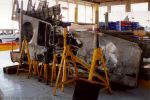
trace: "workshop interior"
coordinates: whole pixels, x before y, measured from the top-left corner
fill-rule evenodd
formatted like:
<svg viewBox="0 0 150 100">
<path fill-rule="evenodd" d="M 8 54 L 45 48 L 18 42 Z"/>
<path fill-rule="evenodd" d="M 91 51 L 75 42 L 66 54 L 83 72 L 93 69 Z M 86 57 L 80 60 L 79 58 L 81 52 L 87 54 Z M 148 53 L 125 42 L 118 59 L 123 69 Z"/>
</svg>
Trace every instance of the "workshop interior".
<svg viewBox="0 0 150 100">
<path fill-rule="evenodd" d="M 1 0 L 0 3 L 0 67 L 0 100 L 150 100 L 150 0 L 5 0 Z"/>
</svg>

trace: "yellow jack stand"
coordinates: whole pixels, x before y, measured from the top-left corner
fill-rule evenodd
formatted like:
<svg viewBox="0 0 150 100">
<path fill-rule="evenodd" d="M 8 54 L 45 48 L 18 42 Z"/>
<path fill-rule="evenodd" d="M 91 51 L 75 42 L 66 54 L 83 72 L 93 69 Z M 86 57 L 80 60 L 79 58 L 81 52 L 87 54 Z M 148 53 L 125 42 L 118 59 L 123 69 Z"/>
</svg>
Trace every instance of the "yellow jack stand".
<svg viewBox="0 0 150 100">
<path fill-rule="evenodd" d="M 51 73 L 51 81 L 50 86 L 54 85 L 53 84 L 53 81 L 56 80 L 56 72 L 57 62 L 58 64 L 56 53 L 54 53 L 53 58 L 52 66 Z"/>
<path fill-rule="evenodd" d="M 42 76 L 42 71 L 44 74 L 44 80 L 46 83 L 47 85 L 48 83 L 48 77 L 47 73 L 48 69 L 47 71 L 49 65 L 47 63 L 43 63 L 40 70 L 39 78 L 43 77 Z"/>
<path fill-rule="evenodd" d="M 34 75 L 39 77 L 40 73 L 39 72 L 38 63 L 39 65 L 38 61 L 34 60 L 32 60 L 33 67 L 34 73 Z"/>
<path fill-rule="evenodd" d="M 66 40 L 67 36 L 66 35 L 66 28 L 64 28 L 64 50 L 62 55 L 61 62 L 60 64 L 58 73 L 55 85 L 53 92 L 54 97 L 56 94 L 56 90 L 58 87 L 58 83 L 61 76 L 61 72 L 62 74 L 61 84 L 60 84 L 62 88 L 61 89 L 63 92 L 64 90 L 64 85 L 74 81 L 73 72 L 72 72 L 70 67 L 69 64 L 72 63 L 73 63 L 74 68 L 77 79 L 78 77 L 78 72 L 77 67 L 75 61 L 74 55 L 73 55 L 69 45 L 67 45 Z M 68 80 L 67 79 L 67 70 L 70 74 L 72 79 Z"/>
<path fill-rule="evenodd" d="M 61 90 L 64 91 L 64 85 L 74 81 L 73 72 L 72 72 L 70 67 L 69 64 L 72 63 L 73 63 L 74 68 L 77 79 L 78 77 L 78 72 L 75 61 L 72 55 L 73 55 L 70 51 L 69 52 L 70 48 L 68 45 L 65 49 L 64 47 L 64 53 L 63 51 L 62 59 L 60 64 L 57 78 L 53 93 L 53 95 L 56 95 L 56 90 L 58 87 L 58 83 L 61 76 L 61 72 L 62 73 L 61 86 L 62 86 Z M 67 70 L 70 74 L 72 79 L 68 80 L 67 79 Z M 70 59 L 67 58 L 70 57 Z"/>
<path fill-rule="evenodd" d="M 103 89 L 108 89 L 109 93 L 112 94 L 112 93 L 109 81 L 107 70 L 105 62 L 103 55 L 102 50 L 101 48 L 95 48 L 94 50 L 91 66 L 88 80 L 92 81 L 93 76 L 95 76 L 103 82 L 99 82 L 99 84 L 104 85 L 105 88 Z M 95 70 L 94 70 L 97 65 L 98 67 L 97 62 L 97 61 L 101 61 L 101 65 L 102 65 L 104 71 L 105 77 L 102 76 L 95 72 Z"/>
<path fill-rule="evenodd" d="M 32 66 L 30 57 L 29 50 L 28 43 L 26 38 L 24 38 L 23 42 L 22 40 L 22 45 L 20 53 L 19 64 L 17 70 L 17 76 L 19 73 L 19 71 L 24 71 L 28 72 L 28 78 L 30 78 L 32 71 L 31 73 L 32 69 Z M 27 62 L 29 66 L 29 69 L 20 68 L 22 64 L 24 61 L 22 59 L 23 53 L 24 51 L 27 55 L 27 59 L 28 61 Z"/>
<path fill-rule="evenodd" d="M 58 60 L 57 62 L 56 52 L 55 54 L 54 52 L 53 59 L 51 72 L 50 85 L 51 87 L 52 85 L 54 80 L 56 80 L 56 69 Z M 42 65 L 40 70 L 39 77 L 40 78 L 41 78 L 43 73 L 44 75 L 44 82 L 45 80 L 48 85 L 48 75 L 47 70 L 48 72 L 48 67 L 49 65 L 45 63 L 42 64 L 44 65 Z"/>
<path fill-rule="evenodd" d="M 99 83 L 103 85 L 104 85 L 106 89 L 108 88 L 110 93 L 111 93 L 111 89 L 109 85 L 109 81 L 106 69 L 106 67 L 103 56 L 102 57 L 102 52 L 100 48 L 94 50 L 94 52 L 93 56 L 91 70 L 90 67 L 88 64 L 86 64 L 72 53 L 72 52 L 69 45 L 67 45 L 66 40 L 66 28 L 64 28 L 64 50 L 62 55 L 61 62 L 60 64 L 58 73 L 55 85 L 53 92 L 54 97 L 56 95 L 56 91 L 58 87 L 59 86 L 61 85 L 61 90 L 64 91 L 64 85 L 74 81 L 75 80 L 73 76 L 73 72 L 71 70 L 70 66 L 67 66 L 71 63 L 72 63 L 74 68 L 75 74 L 77 79 L 79 78 L 78 71 L 76 63 L 82 64 L 81 65 L 85 68 L 86 68 L 89 73 L 89 80 L 92 80 L 92 77 L 95 76 L 99 79 L 102 80 L 103 83 Z M 94 71 L 94 70 L 96 63 L 97 60 L 101 60 L 104 68 L 105 73 L 106 81 L 105 80 L 102 76 L 95 72 Z M 70 74 L 72 78 L 73 79 L 67 80 L 67 79 L 67 71 L 71 73 Z M 61 81 L 60 85 L 58 85 L 58 83 L 60 79 L 60 77 L 61 79 Z M 61 74 L 62 74 L 62 78 L 61 78 Z"/>
</svg>

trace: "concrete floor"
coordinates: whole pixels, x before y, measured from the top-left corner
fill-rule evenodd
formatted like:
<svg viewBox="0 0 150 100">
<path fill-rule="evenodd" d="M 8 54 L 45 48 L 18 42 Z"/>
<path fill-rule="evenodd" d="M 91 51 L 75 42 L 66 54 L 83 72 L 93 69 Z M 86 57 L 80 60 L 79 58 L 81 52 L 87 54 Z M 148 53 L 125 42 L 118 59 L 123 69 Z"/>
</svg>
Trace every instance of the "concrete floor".
<svg viewBox="0 0 150 100">
<path fill-rule="evenodd" d="M 8 75 L 3 73 L 3 67 L 6 66 L 14 64 L 10 60 L 9 51 L 5 52 L 0 52 L 0 100 L 72 100 L 73 93 L 74 89 L 74 86 L 72 85 L 66 87 L 64 93 L 60 92 L 60 90 L 57 91 L 57 96 L 52 96 L 52 93 L 53 87 L 48 86 L 43 83 L 39 82 L 38 81 L 35 77 L 30 78 L 32 79 L 27 79 L 27 75 L 25 74 L 21 74 L 18 76 L 14 74 L 15 75 Z M 99 93 L 99 97 L 98 100 L 150 100 L 150 90 L 142 88 L 136 88 L 136 89 L 121 91 L 113 91 L 113 94 L 111 95 L 107 94 L 107 92 L 105 92 Z"/>
</svg>

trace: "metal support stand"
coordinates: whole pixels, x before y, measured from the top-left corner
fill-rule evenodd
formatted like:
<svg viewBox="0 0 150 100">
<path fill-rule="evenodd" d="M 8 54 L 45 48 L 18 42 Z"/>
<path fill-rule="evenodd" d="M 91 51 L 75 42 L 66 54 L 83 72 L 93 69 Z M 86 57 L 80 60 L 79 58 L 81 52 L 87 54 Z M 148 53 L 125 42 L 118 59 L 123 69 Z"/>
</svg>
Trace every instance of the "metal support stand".
<svg viewBox="0 0 150 100">
<path fill-rule="evenodd" d="M 39 77 L 40 73 L 39 72 L 38 63 L 39 65 L 38 61 L 34 60 L 32 60 L 33 67 L 34 73 L 34 75 Z"/>
<path fill-rule="evenodd" d="M 25 71 L 29 72 L 28 73 L 28 78 L 30 78 L 32 73 L 32 63 L 30 57 L 29 50 L 28 43 L 26 38 L 24 38 L 23 42 L 22 40 L 22 45 L 20 55 L 19 64 L 17 70 L 17 75 L 18 75 L 20 70 Z M 23 62 L 24 64 L 23 58 L 22 60 L 23 53 L 24 51 L 27 55 L 27 62 L 29 66 L 29 68 L 28 69 L 22 68 L 20 68 L 22 64 Z"/>
<path fill-rule="evenodd" d="M 56 72 L 57 62 L 58 64 L 56 53 L 53 54 L 53 59 L 51 72 L 51 81 L 50 86 L 52 86 L 54 80 L 56 80 Z"/>
<path fill-rule="evenodd" d="M 64 85 L 68 83 L 73 82 L 75 80 L 73 76 L 73 71 L 72 73 L 71 69 L 69 65 L 68 67 L 69 63 L 73 63 L 75 74 L 77 79 L 78 77 L 78 72 L 74 57 L 74 55 L 73 55 L 69 45 L 67 45 L 66 40 L 67 36 L 66 35 L 66 28 L 64 28 L 64 50 L 62 55 L 61 62 L 60 64 L 57 78 L 53 92 L 54 97 L 56 94 L 56 89 L 58 88 L 58 84 L 60 77 L 61 79 L 61 84 L 60 84 L 62 88 L 61 89 L 63 92 L 64 90 Z M 71 78 L 70 80 L 67 80 L 67 70 L 70 74 Z M 62 76 L 61 78 L 61 74 L 62 72 Z"/>
<path fill-rule="evenodd" d="M 48 66 L 50 66 L 46 63 L 43 63 L 40 70 L 39 79 L 41 78 L 44 73 L 44 77 L 43 75 L 44 79 L 45 83 L 46 82 L 47 85 L 48 83 L 48 75 L 47 70 L 48 72 Z"/>
<path fill-rule="evenodd" d="M 70 68 L 69 64 L 72 63 L 74 68 L 76 79 L 79 79 L 78 69 L 76 63 L 77 63 L 81 64 L 83 68 L 86 68 L 89 73 L 89 80 L 92 81 L 93 76 L 97 77 L 98 79 L 102 81 L 102 82 L 98 83 L 104 86 L 104 89 L 109 89 L 110 94 L 111 93 L 111 89 L 109 84 L 109 80 L 106 68 L 105 62 L 103 57 L 101 48 L 96 48 L 94 51 L 92 62 L 91 69 L 90 66 L 87 64 L 86 64 L 72 53 L 72 49 L 71 51 L 70 47 L 71 46 L 66 43 L 66 28 L 64 28 L 64 50 L 62 55 L 61 62 L 60 64 L 58 73 L 57 78 L 53 92 L 54 97 L 56 95 L 56 91 L 59 85 L 60 86 L 61 84 L 61 89 L 63 93 L 64 89 L 64 85 L 74 81 L 75 79 L 73 75 L 73 73 Z M 104 69 L 105 77 L 102 76 L 93 70 L 95 69 L 97 60 L 100 60 Z M 71 78 L 69 81 L 67 78 L 67 70 L 70 74 Z M 61 77 L 61 83 L 59 84 L 58 85 L 59 81 Z"/>
<path fill-rule="evenodd" d="M 102 50 L 101 48 L 95 48 L 94 50 L 91 66 L 88 80 L 91 81 L 92 81 L 93 76 L 97 77 L 102 81 L 98 83 L 102 85 L 106 88 L 103 89 L 108 89 L 109 93 L 111 94 L 112 93 L 109 81 L 107 70 L 105 62 L 103 55 Z M 97 63 L 99 61 L 100 61 L 104 72 L 105 76 L 102 76 L 96 73 L 94 69 L 98 66 Z M 94 74 L 95 72 L 95 76 Z"/>
</svg>

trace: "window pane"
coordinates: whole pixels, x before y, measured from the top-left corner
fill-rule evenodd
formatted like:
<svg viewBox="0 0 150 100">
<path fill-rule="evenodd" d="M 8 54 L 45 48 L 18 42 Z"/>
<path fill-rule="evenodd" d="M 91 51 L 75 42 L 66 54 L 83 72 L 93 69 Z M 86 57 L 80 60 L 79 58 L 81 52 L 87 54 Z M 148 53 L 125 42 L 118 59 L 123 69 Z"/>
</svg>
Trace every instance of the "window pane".
<svg viewBox="0 0 150 100">
<path fill-rule="evenodd" d="M 109 21 L 120 21 L 124 20 L 127 15 L 127 13 L 122 13 L 124 12 L 120 13 L 122 12 L 118 13 L 116 13 L 112 12 L 114 13 L 109 13 Z"/>
<path fill-rule="evenodd" d="M 75 16 L 75 9 L 76 5 L 72 3 L 69 3 L 69 22 L 74 22 Z"/>
<path fill-rule="evenodd" d="M 92 23 L 92 7 L 88 6 L 86 6 L 86 23 Z"/>
<path fill-rule="evenodd" d="M 139 22 L 142 27 L 150 27 L 150 20 L 149 22 L 150 18 L 150 14 L 149 16 L 150 12 L 148 12 L 148 3 L 134 3 L 136 4 L 131 4 L 131 12 L 129 14 L 129 18 L 132 22 L 133 21 Z M 140 9 L 136 9 L 139 8 L 140 7 Z"/>
<path fill-rule="evenodd" d="M 148 3 L 134 3 L 136 4 L 131 4 L 131 12 L 144 11 L 148 11 Z M 137 9 L 138 7 L 139 9 Z M 140 7 L 141 8 L 139 8 L 139 7 Z"/>
<path fill-rule="evenodd" d="M 115 6 L 111 6 L 111 13 L 109 13 L 109 21 L 119 21 L 124 20 L 127 15 L 127 13 L 125 13 L 125 5 L 113 5 Z"/>
<path fill-rule="evenodd" d="M 103 7 L 99 7 L 99 20 L 100 22 L 104 22 L 105 20 L 105 15 L 104 15 L 107 11 L 107 6 L 101 6 Z"/>
<path fill-rule="evenodd" d="M 103 14 L 107 12 L 107 6 L 102 6 L 100 7 L 99 8 L 99 13 L 103 13 Z"/>
<path fill-rule="evenodd" d="M 148 26 L 150 27 L 150 21 L 149 23 L 150 15 L 149 16 L 150 12 L 139 12 L 141 13 L 137 12 L 131 12 L 128 14 L 130 21 L 132 21 L 139 22 L 141 26 L 145 27 Z M 142 18 L 141 16 L 142 14 Z"/>
<path fill-rule="evenodd" d="M 78 5 L 78 22 L 86 23 L 85 22 L 85 5 Z"/>
<path fill-rule="evenodd" d="M 111 12 L 125 12 L 125 5 L 114 5 L 116 6 L 111 6 Z"/>
</svg>

